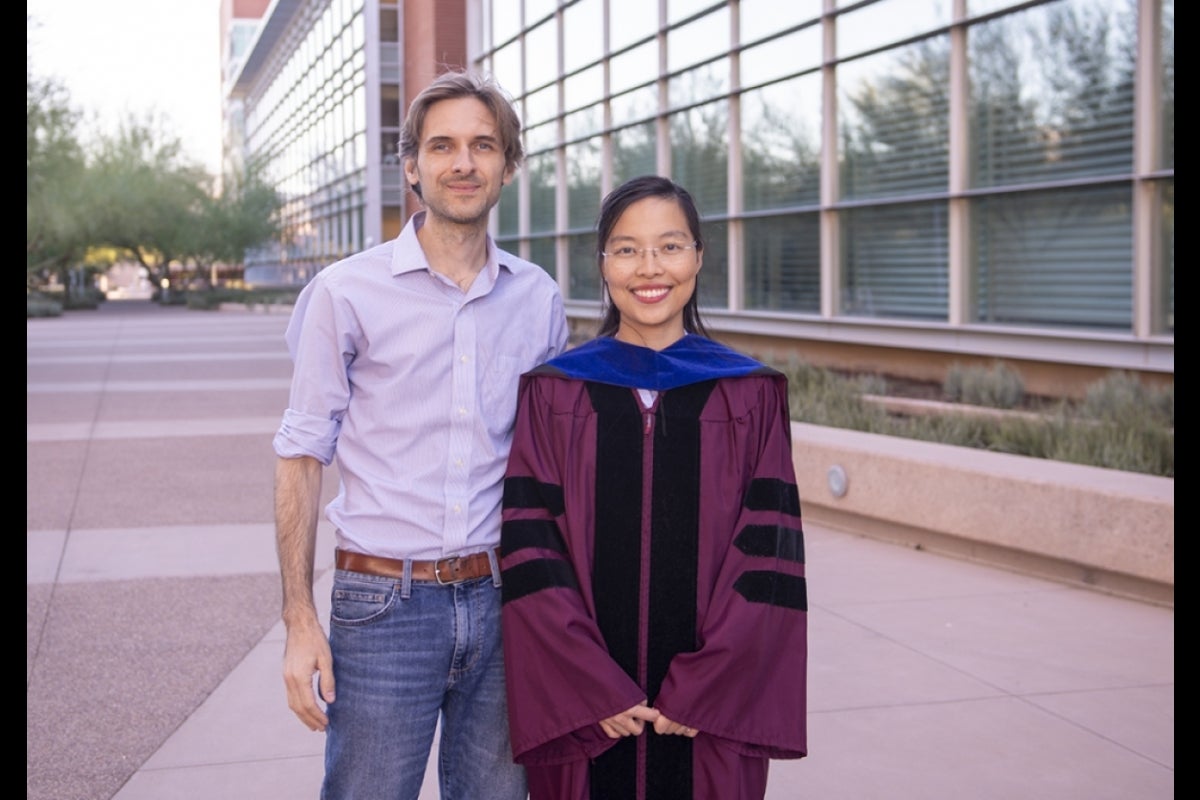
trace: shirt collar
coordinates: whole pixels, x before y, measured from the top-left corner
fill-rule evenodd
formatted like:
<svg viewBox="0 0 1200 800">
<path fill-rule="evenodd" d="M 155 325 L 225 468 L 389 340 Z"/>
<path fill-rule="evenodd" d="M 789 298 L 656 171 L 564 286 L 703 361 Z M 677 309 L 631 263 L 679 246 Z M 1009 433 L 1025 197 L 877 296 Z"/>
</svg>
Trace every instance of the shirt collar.
<svg viewBox="0 0 1200 800">
<path fill-rule="evenodd" d="M 392 275 L 399 275 L 422 270 L 432 272 L 429 264 L 417 236 L 417 232 L 424 223 L 427 212 L 423 210 L 415 213 L 408 221 L 397 239 L 392 256 Z M 487 259 L 480 277 L 486 277 L 486 285 L 490 286 L 495 285 L 501 266 L 507 271 L 511 272 L 511 268 L 498 262 L 500 253 L 489 233 L 487 239 Z"/>
</svg>

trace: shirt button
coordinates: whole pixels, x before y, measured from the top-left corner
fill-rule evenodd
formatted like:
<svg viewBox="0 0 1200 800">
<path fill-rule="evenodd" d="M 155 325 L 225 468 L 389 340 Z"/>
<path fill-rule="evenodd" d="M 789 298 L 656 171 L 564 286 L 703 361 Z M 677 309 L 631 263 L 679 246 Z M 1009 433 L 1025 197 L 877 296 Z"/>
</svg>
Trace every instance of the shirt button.
<svg viewBox="0 0 1200 800">
<path fill-rule="evenodd" d="M 461 355 L 460 358 L 460 362 L 463 363 L 467 363 L 469 357 L 465 355 Z"/>
<path fill-rule="evenodd" d="M 454 513 L 456 513 L 456 514 L 461 512 L 461 506 L 457 503 L 453 508 Z"/>
<path fill-rule="evenodd" d="M 466 408 L 461 406 L 458 410 L 459 415 L 461 416 L 465 416 L 467 412 Z"/>
</svg>

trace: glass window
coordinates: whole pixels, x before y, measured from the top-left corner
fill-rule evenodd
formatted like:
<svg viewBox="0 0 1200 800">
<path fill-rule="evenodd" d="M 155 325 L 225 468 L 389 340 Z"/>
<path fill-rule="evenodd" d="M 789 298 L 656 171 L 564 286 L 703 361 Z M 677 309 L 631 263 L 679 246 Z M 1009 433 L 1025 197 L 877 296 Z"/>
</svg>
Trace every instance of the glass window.
<svg viewBox="0 0 1200 800">
<path fill-rule="evenodd" d="M 948 314 L 948 205 L 942 201 L 847 209 L 840 212 L 842 273 L 841 312 L 846 315 L 879 318 L 916 319 L 944 322 Z"/>
<path fill-rule="evenodd" d="M 655 86 L 651 85 L 624 94 L 612 99 L 611 105 L 612 125 L 617 126 L 654 116 L 657 112 L 658 106 L 657 92 Z"/>
<path fill-rule="evenodd" d="M 554 152 L 545 153 L 531 156 L 526 159 L 525 171 L 530 183 L 530 231 L 534 233 L 554 233 L 556 224 L 555 211 L 555 193 L 557 185 Z"/>
<path fill-rule="evenodd" d="M 807 213 L 776 217 L 747 219 L 744 223 L 744 244 L 745 304 L 748 309 L 820 313 L 820 231 L 818 213 Z"/>
<path fill-rule="evenodd" d="M 557 277 L 557 263 L 555 245 L 555 238 L 552 236 L 533 237 L 529 240 L 530 248 L 530 261 L 542 267 L 552 276 Z"/>
<path fill-rule="evenodd" d="M 514 96 L 520 94 L 522 90 L 521 79 L 520 42 L 515 42 L 494 53 L 492 60 L 492 72 L 497 82 L 509 93 Z"/>
<path fill-rule="evenodd" d="M 525 40 L 526 70 L 526 88 L 530 89 L 543 86 L 556 80 L 559 76 L 558 61 L 558 41 L 556 20 L 552 18 L 526 33 Z"/>
<path fill-rule="evenodd" d="M 656 136 L 654 123 L 647 123 L 615 131 L 612 135 L 613 147 L 613 164 L 612 168 L 614 185 L 618 185 L 629 179 L 643 175 L 656 174 Z"/>
<path fill-rule="evenodd" d="M 492 44 L 501 44 L 515 37 L 519 31 L 521 22 L 519 11 L 515 3 L 492 3 L 485 3 L 492 8 Z"/>
<path fill-rule="evenodd" d="M 401 117 L 399 86 L 384 84 L 381 88 L 381 123 L 386 126 L 395 126 L 399 124 Z"/>
<path fill-rule="evenodd" d="M 564 54 L 564 72 L 569 73 L 600 59 L 603 54 L 603 8 L 601 0 L 580 0 L 574 4 L 567 6 L 563 12 Z"/>
<path fill-rule="evenodd" d="M 969 40 L 970 78 L 970 121 L 974 152 L 972 184 L 976 186 L 1009 185 L 1054 179 L 1125 173 L 1132 169 L 1133 125 L 1134 46 L 1122 32 L 1133 20 L 1099 9 L 1095 3 L 1059 2 L 988 21 L 971 29 Z"/>
<path fill-rule="evenodd" d="M 704 220 L 702 229 L 705 242 L 703 267 L 698 276 L 698 304 L 703 307 L 724 309 L 728 307 L 728 222 L 724 220 Z"/>
<path fill-rule="evenodd" d="M 658 3 L 645 0 L 609 0 L 609 52 L 616 52 L 634 43 L 655 35 L 659 29 Z"/>
<path fill-rule="evenodd" d="M 728 7 L 723 7 L 670 32 L 667 40 L 668 71 L 673 72 L 727 52 L 730 47 L 730 18 Z"/>
<path fill-rule="evenodd" d="M 532 126 L 555 117 L 558 110 L 558 89 L 556 85 L 552 84 L 545 88 L 527 95 L 525 103 L 526 125 Z"/>
<path fill-rule="evenodd" d="M 784 3 L 777 0 L 742 0 L 739 4 L 739 32 L 742 43 L 750 43 L 798 24 L 820 19 L 823 4 L 822 0 L 790 0 Z M 820 56 L 819 37 L 816 56 Z"/>
<path fill-rule="evenodd" d="M 594 230 L 568 237 L 570 272 L 568 291 L 568 298 L 575 300 L 601 300 L 601 282 L 596 253 L 596 238 Z"/>
<path fill-rule="evenodd" d="M 556 124 L 552 121 L 524 129 L 526 151 L 531 154 L 551 148 L 557 144 Z"/>
<path fill-rule="evenodd" d="M 604 95 L 603 78 L 603 66 L 598 64 L 565 79 L 564 84 L 564 93 L 566 108 L 568 110 L 584 107 L 602 99 Z"/>
<path fill-rule="evenodd" d="M 814 26 L 797 31 L 743 51 L 740 57 L 740 78 L 742 86 L 753 86 L 820 66 L 822 62 L 821 28 Z"/>
<path fill-rule="evenodd" d="M 1174 168 L 1174 25 L 1173 20 L 1174 5 L 1173 0 L 1164 0 L 1162 8 L 1162 21 L 1161 48 L 1163 65 L 1162 74 L 1162 115 L 1163 149 L 1162 163 L 1165 168 Z"/>
<path fill-rule="evenodd" d="M 820 193 L 820 172 L 821 76 L 815 73 L 747 92 L 742 97 L 741 107 L 742 121 L 741 153 L 745 209 L 749 211 L 819 203 Z"/>
<path fill-rule="evenodd" d="M 1165 181 L 1161 189 L 1162 193 L 1161 210 L 1161 247 L 1164 278 L 1161 282 L 1162 288 L 1160 302 L 1162 307 L 1161 316 L 1166 333 L 1174 335 L 1174 225 L 1173 180 Z"/>
<path fill-rule="evenodd" d="M 839 59 L 865 52 L 927 32 L 949 24 L 951 3 L 926 0 L 880 0 L 839 15 L 837 19 L 837 55 Z"/>
<path fill-rule="evenodd" d="M 968 13 L 972 16 L 977 16 L 1017 5 L 1024 0 L 967 0 Z"/>
<path fill-rule="evenodd" d="M 669 106 L 673 109 L 727 95 L 730 87 L 730 71 L 727 57 L 709 63 L 675 76 L 668 81 Z"/>
<path fill-rule="evenodd" d="M 728 206 L 727 196 L 729 151 L 728 122 L 728 103 L 722 100 L 675 115 L 670 120 L 672 178 L 690 192 L 702 214 L 726 214 Z"/>
<path fill-rule="evenodd" d="M 553 13 L 559 0 L 525 0 L 525 24 L 530 25 L 535 24 L 543 18 Z M 515 6 L 511 1 L 498 3 L 502 6 L 510 5 Z"/>
<path fill-rule="evenodd" d="M 712 5 L 713 0 L 668 0 L 668 22 L 672 24 L 692 15 L 704 8 Z"/>
<path fill-rule="evenodd" d="M 566 151 L 568 194 L 568 225 L 571 229 L 592 228 L 597 222 L 601 197 L 601 143 L 598 138 L 567 146 Z"/>
<path fill-rule="evenodd" d="M 603 106 L 598 103 L 567 115 L 565 119 L 565 136 L 567 140 L 579 139 L 601 131 L 604 129 Z"/>
<path fill-rule="evenodd" d="M 498 238 L 515 237 L 519 234 L 519 183 L 527 179 L 523 173 L 519 172 L 511 183 L 501 191 L 497 207 L 498 211 Z"/>
<path fill-rule="evenodd" d="M 839 65 L 837 77 L 839 104 L 839 166 L 843 198 L 883 197 L 924 192 L 945 192 L 948 188 L 949 119 L 948 114 L 949 70 L 949 37 L 942 36 Z"/>
<path fill-rule="evenodd" d="M 656 41 L 651 41 L 610 59 L 610 92 L 615 95 L 633 87 L 655 80 L 659 74 L 657 55 L 659 46 Z"/>
<path fill-rule="evenodd" d="M 977 321 L 998 324 L 1045 326 L 1069 326 L 1129 330 L 1132 323 L 1132 248 L 1131 187 L 1126 186 L 1025 192 L 980 198 L 972 202 L 973 251 Z"/>
</svg>

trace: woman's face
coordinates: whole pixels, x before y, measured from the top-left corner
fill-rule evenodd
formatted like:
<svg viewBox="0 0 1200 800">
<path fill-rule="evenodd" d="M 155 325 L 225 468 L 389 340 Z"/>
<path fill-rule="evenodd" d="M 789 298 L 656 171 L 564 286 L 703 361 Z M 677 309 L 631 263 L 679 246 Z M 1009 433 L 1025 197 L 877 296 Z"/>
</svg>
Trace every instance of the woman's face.
<svg viewBox="0 0 1200 800">
<path fill-rule="evenodd" d="M 628 343 L 660 350 L 684 337 L 684 308 L 696 289 L 696 278 L 702 264 L 702 255 L 688 226 L 687 218 L 674 199 L 650 197 L 633 202 L 619 217 L 603 247 L 602 275 L 613 303 L 620 313 L 620 324 L 614 338 Z"/>
</svg>

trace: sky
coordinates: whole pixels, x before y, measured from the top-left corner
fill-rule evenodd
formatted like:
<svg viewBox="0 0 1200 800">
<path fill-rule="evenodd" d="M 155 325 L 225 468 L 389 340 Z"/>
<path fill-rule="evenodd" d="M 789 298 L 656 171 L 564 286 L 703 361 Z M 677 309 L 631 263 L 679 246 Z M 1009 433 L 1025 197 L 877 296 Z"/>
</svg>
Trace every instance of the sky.
<svg viewBox="0 0 1200 800">
<path fill-rule="evenodd" d="M 86 123 L 114 133 L 122 116 L 153 114 L 162 118 L 164 127 L 181 140 L 185 153 L 216 175 L 221 171 L 221 110 L 219 24 L 220 0 L 27 0 L 27 40 L 31 74 L 41 78 L 55 78 L 67 88 L 71 106 L 82 112 Z"/>
</svg>

